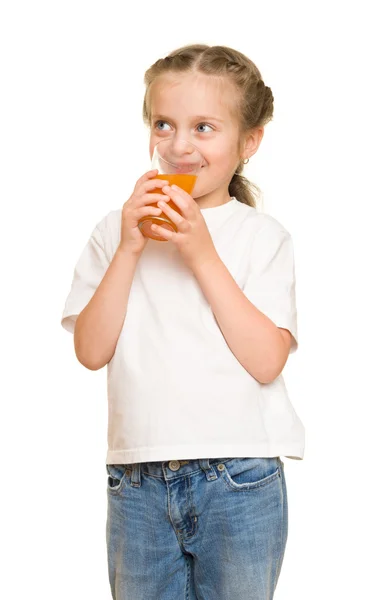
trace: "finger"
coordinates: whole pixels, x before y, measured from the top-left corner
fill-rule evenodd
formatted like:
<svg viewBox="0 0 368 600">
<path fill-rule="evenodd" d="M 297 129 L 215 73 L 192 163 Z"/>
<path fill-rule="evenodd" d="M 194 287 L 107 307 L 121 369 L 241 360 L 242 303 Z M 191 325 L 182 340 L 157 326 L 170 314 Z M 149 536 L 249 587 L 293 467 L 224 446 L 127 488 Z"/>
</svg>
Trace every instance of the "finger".
<svg viewBox="0 0 368 600">
<path fill-rule="evenodd" d="M 171 240 L 174 234 L 174 232 L 168 230 L 162 227 L 155 224 L 152 224 L 151 227 L 152 230 L 163 237 L 168 240 Z"/>
<path fill-rule="evenodd" d="M 185 200 L 189 201 L 187 202 L 193 201 L 193 199 L 191 195 L 183 189 L 180 187 L 174 184 L 169 187 L 173 190 L 172 191 L 176 193 Z"/>
<path fill-rule="evenodd" d="M 171 199 L 175 204 L 181 211 L 184 216 L 187 216 L 189 205 L 189 204 L 182 196 L 178 191 L 174 189 L 170 186 L 164 186 L 162 189 L 165 194 L 169 195 Z"/>
<path fill-rule="evenodd" d="M 163 187 L 168 185 L 168 181 L 166 181 L 159 179 L 151 179 L 151 180 L 143 182 L 142 186 L 141 187 L 141 193 L 145 193 L 149 191 L 153 190 L 157 188 L 162 189 Z"/>
<path fill-rule="evenodd" d="M 168 201 L 170 200 L 169 196 L 163 194 L 159 194 L 147 193 L 142 196 L 137 198 L 135 202 L 135 205 L 137 208 L 149 204 L 157 204 L 157 202 L 161 200 Z"/>
<path fill-rule="evenodd" d="M 183 217 L 175 210 L 170 207 L 167 203 L 160 200 L 158 203 L 158 207 L 168 216 L 175 225 L 179 228 L 180 224 L 184 221 Z"/>
<path fill-rule="evenodd" d="M 134 214 L 135 218 L 138 220 L 144 216 L 151 215 L 156 215 L 158 216 L 162 214 L 162 209 L 155 206 L 146 206 L 136 209 L 136 210 Z"/>
<path fill-rule="evenodd" d="M 158 174 L 158 169 L 154 169 L 147 172 L 142 176 L 138 179 L 136 185 L 139 185 L 150 179 Z"/>
</svg>

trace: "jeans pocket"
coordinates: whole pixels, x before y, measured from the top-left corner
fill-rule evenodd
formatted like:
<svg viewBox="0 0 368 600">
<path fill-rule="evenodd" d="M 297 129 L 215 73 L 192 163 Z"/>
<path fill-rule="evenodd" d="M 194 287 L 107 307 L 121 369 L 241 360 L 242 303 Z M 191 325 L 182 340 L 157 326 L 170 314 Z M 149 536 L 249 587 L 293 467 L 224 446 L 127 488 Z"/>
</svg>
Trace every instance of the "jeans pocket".
<svg viewBox="0 0 368 600">
<path fill-rule="evenodd" d="M 245 490 L 251 490 L 271 484 L 274 480 L 281 476 L 279 458 L 275 457 L 257 458 L 259 457 L 247 457 L 245 458 L 235 458 L 224 463 L 220 472 L 227 486 L 236 491 Z"/>
<path fill-rule="evenodd" d="M 128 471 L 129 473 L 128 467 L 122 464 L 106 464 L 107 478 L 107 488 L 109 492 L 115 493 L 119 493 L 122 489 L 124 485 Z"/>
</svg>

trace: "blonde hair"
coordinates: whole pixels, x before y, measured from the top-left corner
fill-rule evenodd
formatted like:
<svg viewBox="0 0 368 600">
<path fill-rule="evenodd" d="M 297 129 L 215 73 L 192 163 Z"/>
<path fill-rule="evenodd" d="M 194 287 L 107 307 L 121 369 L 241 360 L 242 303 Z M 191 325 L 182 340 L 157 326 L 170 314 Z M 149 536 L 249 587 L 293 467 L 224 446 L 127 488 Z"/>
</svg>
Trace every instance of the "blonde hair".
<svg viewBox="0 0 368 600">
<path fill-rule="evenodd" d="M 252 61 L 240 52 L 225 46 L 210 46 L 202 44 L 194 44 L 185 46 L 175 50 L 164 58 L 156 61 L 145 73 L 144 80 L 146 88 L 143 105 L 143 120 L 146 125 L 151 126 L 151 112 L 150 91 L 153 83 L 157 77 L 165 73 L 196 72 L 224 78 L 228 77 L 233 83 L 238 91 L 238 95 L 236 107 L 238 112 L 240 129 L 242 134 L 246 134 L 253 129 L 266 125 L 273 118 L 273 95 L 271 89 L 264 84 L 260 71 Z M 256 206 L 259 187 L 241 175 L 244 165 L 241 160 L 229 185 L 229 194 L 236 197 L 239 201 L 252 207 Z"/>
</svg>

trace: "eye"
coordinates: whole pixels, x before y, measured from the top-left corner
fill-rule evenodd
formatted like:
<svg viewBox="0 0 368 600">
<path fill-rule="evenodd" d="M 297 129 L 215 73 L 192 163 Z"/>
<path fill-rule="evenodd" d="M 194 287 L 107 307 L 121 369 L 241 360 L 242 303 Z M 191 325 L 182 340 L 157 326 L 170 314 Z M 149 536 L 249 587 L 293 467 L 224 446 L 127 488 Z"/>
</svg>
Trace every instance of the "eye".
<svg viewBox="0 0 368 600">
<path fill-rule="evenodd" d="M 168 123 L 164 121 L 160 120 L 156 122 L 155 125 L 156 128 L 161 131 L 165 131 L 164 127 L 162 126 L 167 125 L 168 125 Z"/>
<path fill-rule="evenodd" d="M 211 131 L 212 130 L 214 129 L 209 125 L 205 123 L 200 123 L 198 126 L 198 128 L 203 127 L 209 127 Z M 201 130 L 198 132 L 202 133 L 206 133 L 206 131 Z"/>
</svg>

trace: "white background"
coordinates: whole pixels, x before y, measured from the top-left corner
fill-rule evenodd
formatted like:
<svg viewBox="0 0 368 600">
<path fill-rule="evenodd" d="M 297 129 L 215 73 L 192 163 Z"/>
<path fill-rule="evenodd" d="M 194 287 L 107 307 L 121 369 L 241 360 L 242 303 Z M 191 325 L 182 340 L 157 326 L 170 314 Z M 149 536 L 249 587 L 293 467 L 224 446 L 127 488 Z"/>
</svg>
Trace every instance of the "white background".
<svg viewBox="0 0 368 600">
<path fill-rule="evenodd" d="M 299 349 L 289 360 L 283 372 L 292 403 L 306 429 L 306 448 L 303 462 L 284 458 L 289 500 L 289 537 L 275 600 L 359 599 L 366 596 L 366 481 L 367 327 L 367 227 L 366 223 L 367 51 L 362 2 L 183 2 L 135 3 L 72 0 L 3 3 L 0 12 L 1 108 L 0 125 L 2 312 L 1 329 L 1 544 L 3 552 L 0 596 L 9 600 L 31 597 L 50 600 L 110 599 L 105 542 L 107 421 L 106 369 L 94 373 L 81 366 L 74 355 L 73 338 L 59 324 L 70 287 L 74 266 L 96 223 L 111 210 L 119 208 L 129 196 L 138 177 L 149 168 L 146 130 L 141 119 L 144 71 L 154 62 L 179 46 L 195 42 L 233 46 L 254 60 L 275 97 L 275 112 L 258 151 L 244 171 L 247 177 L 259 185 L 263 193 L 263 209 L 283 223 L 293 237 L 296 259 Z"/>
</svg>

